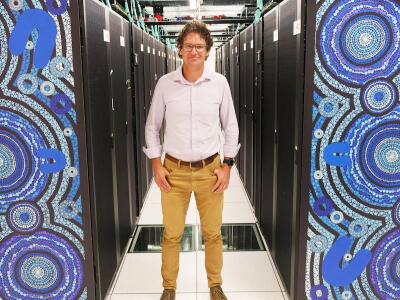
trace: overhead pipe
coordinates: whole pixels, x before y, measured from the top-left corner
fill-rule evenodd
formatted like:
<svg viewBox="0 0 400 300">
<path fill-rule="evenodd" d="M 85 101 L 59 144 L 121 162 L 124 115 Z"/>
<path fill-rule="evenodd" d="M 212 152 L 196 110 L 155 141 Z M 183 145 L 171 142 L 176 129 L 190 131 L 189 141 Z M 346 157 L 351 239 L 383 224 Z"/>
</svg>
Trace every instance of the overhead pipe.
<svg viewBox="0 0 400 300">
<path fill-rule="evenodd" d="M 224 18 L 222 19 L 201 19 L 201 21 L 207 24 L 240 24 L 249 23 L 249 24 L 253 22 L 253 18 Z M 196 19 L 189 19 L 185 20 L 164 21 L 145 21 L 145 24 L 149 26 L 154 25 L 164 26 L 173 25 L 184 25 L 188 22 L 195 20 Z"/>
</svg>

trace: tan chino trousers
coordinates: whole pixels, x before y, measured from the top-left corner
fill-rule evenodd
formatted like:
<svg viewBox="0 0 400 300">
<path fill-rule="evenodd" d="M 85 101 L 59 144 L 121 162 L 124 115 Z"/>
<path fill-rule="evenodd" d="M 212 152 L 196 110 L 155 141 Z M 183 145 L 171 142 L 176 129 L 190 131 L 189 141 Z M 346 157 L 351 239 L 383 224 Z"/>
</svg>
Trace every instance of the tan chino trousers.
<svg viewBox="0 0 400 300">
<path fill-rule="evenodd" d="M 196 168 L 181 165 L 165 158 L 164 163 L 165 168 L 171 173 L 166 177 L 171 187 L 171 191 L 167 192 L 161 190 L 161 195 L 164 230 L 162 244 L 162 263 L 161 272 L 163 279 L 163 286 L 167 289 L 176 289 L 176 281 L 179 269 L 179 262 L 180 242 L 183 235 L 186 215 L 189 204 L 192 191 L 194 192 L 197 208 L 199 212 L 202 232 L 205 244 L 205 265 L 207 273 L 208 285 L 210 287 L 222 284 L 221 271 L 223 263 L 222 252 L 222 242 L 221 229 L 224 191 L 215 193 L 211 191 L 217 180 L 214 170 L 222 166 L 219 154 L 212 162 L 204 167 Z"/>
</svg>

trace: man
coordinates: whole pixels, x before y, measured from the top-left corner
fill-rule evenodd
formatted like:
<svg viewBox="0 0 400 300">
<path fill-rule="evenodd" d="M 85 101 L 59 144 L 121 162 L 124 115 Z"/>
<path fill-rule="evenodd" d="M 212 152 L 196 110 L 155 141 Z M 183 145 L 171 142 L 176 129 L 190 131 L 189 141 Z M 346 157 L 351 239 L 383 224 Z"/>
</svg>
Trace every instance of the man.
<svg viewBox="0 0 400 300">
<path fill-rule="evenodd" d="M 221 288 L 222 250 L 221 228 L 224 190 L 228 187 L 233 159 L 241 146 L 238 142 L 239 131 L 233 103 L 228 82 L 224 76 L 206 69 L 204 63 L 208 56 L 213 42 L 209 31 L 204 23 L 199 21 L 193 21 L 185 25 L 177 40 L 179 55 L 183 60 L 183 65 L 175 71 L 167 74 L 160 78 L 155 89 L 145 128 L 146 146 L 142 149 L 152 161 L 155 181 L 161 191 L 164 230 L 162 245 L 162 265 L 161 269 L 164 291 L 160 300 L 174 300 L 179 266 L 180 242 L 184 231 L 185 219 L 192 191 L 193 191 L 200 217 L 201 227 L 205 242 L 205 263 L 211 300 L 228 300 Z M 163 148 L 166 154 L 163 166 L 161 162 L 161 149 L 159 133 L 164 117 L 166 124 Z M 221 124 L 224 131 L 225 141 L 223 146 L 224 160 L 222 165 L 219 154 L 220 144 L 219 133 Z"/>
</svg>

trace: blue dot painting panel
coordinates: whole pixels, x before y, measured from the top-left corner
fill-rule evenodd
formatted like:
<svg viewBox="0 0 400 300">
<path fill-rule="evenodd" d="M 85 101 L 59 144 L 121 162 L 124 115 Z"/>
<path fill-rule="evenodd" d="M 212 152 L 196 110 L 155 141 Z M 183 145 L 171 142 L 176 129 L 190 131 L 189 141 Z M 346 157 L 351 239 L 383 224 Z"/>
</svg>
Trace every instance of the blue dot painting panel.
<svg viewBox="0 0 400 300">
<path fill-rule="evenodd" d="M 6 0 L 0 2 L 0 225 L 0 299 L 88 299 L 90 294 L 87 278 L 94 275 L 84 272 L 92 263 L 90 243 L 90 219 L 83 220 L 83 201 L 88 201 L 86 171 L 80 169 L 80 164 L 86 163 L 84 153 L 79 151 L 84 145 L 78 142 L 83 140 L 84 124 L 77 109 L 82 106 L 81 90 L 76 83 L 81 80 L 80 70 L 73 71 L 73 64 L 80 46 L 79 36 L 72 37 L 72 26 L 77 26 L 77 6 L 66 0 Z"/>
<path fill-rule="evenodd" d="M 400 2 L 391 0 L 319 0 L 314 3 L 315 12 L 315 33 L 312 97 L 306 103 L 312 107 L 312 128 L 310 145 L 311 153 L 308 196 L 306 268 L 305 273 L 305 290 L 307 299 L 317 300 L 334 299 L 400 299 L 400 100 Z"/>
</svg>

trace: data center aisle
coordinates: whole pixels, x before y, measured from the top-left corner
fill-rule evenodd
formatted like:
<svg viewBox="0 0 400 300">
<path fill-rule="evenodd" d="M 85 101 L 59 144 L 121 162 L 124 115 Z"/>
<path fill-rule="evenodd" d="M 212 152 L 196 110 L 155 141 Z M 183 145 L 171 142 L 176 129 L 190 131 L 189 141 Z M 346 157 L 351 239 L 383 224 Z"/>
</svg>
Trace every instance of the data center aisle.
<svg viewBox="0 0 400 300">
<path fill-rule="evenodd" d="M 229 300 L 281 300 L 288 299 L 276 271 L 271 258 L 265 246 L 265 240 L 259 233 L 255 217 L 235 165 L 231 172 L 231 181 L 229 187 L 225 192 L 223 216 L 224 262 L 222 275 L 223 281 L 223 288 Z M 126 250 L 126 254 L 119 269 L 109 294 L 106 300 L 158 300 L 162 291 L 162 280 L 160 272 L 161 264 L 161 233 L 162 215 L 159 189 L 153 181 L 146 198 L 140 217 L 137 229 Z M 180 269 L 177 284 L 177 300 L 208 300 L 209 298 L 204 260 L 199 222 L 199 218 L 193 193 L 187 213 L 185 232 L 181 242 Z"/>
</svg>

